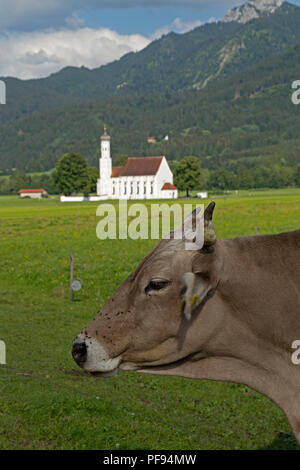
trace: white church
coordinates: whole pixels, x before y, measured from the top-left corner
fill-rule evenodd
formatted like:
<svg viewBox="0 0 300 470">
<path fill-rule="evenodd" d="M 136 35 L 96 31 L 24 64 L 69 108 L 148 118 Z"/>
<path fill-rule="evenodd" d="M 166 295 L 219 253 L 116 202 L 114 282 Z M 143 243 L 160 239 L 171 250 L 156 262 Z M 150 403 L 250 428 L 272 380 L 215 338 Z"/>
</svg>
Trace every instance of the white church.
<svg viewBox="0 0 300 470">
<path fill-rule="evenodd" d="M 112 163 L 110 145 L 110 137 L 104 127 L 104 134 L 101 138 L 100 177 L 97 183 L 97 193 L 99 198 L 104 199 L 178 199 L 178 190 L 173 184 L 173 175 L 166 160 L 165 156 L 155 157 L 147 157 L 129 158 L 125 166 L 112 167 Z"/>
</svg>

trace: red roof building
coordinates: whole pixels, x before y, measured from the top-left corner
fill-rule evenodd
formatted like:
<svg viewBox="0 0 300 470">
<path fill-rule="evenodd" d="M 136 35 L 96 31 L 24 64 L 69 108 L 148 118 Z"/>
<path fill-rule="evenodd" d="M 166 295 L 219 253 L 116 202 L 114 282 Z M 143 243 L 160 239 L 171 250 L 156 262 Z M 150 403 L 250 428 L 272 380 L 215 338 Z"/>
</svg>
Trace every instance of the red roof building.
<svg viewBox="0 0 300 470">
<path fill-rule="evenodd" d="M 47 194 L 47 192 L 42 188 L 40 189 L 20 189 L 18 192 L 20 197 L 22 198 L 26 197 L 37 198 L 41 198 L 42 196 Z"/>
<path fill-rule="evenodd" d="M 161 189 L 162 190 L 177 190 L 177 187 L 170 183 L 165 183 Z"/>
<path fill-rule="evenodd" d="M 156 175 L 158 171 L 164 157 L 160 156 L 161 157 L 142 157 L 128 158 L 128 160 L 124 167 L 112 167 L 112 177 L 129 176 L 147 176 Z"/>
<path fill-rule="evenodd" d="M 22 189 L 18 191 L 19 194 L 24 193 L 42 193 L 47 192 L 43 189 Z"/>
</svg>

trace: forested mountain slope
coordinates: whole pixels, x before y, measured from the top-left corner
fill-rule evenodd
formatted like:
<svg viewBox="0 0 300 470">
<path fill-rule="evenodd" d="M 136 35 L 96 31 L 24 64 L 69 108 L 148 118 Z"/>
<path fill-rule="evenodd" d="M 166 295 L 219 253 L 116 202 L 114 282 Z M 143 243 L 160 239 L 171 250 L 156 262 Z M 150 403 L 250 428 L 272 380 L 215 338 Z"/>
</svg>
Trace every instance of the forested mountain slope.
<svg viewBox="0 0 300 470">
<path fill-rule="evenodd" d="M 0 126 L 0 169 L 5 173 L 16 167 L 27 171 L 47 170 L 53 167 L 60 156 L 65 152 L 76 151 L 87 157 L 90 163 L 96 165 L 99 154 L 99 139 L 105 121 L 112 139 L 112 149 L 114 162 L 120 154 L 135 155 L 165 155 L 171 160 L 178 160 L 187 155 L 197 155 L 200 159 L 202 166 L 210 169 L 225 168 L 234 171 L 241 165 L 248 167 L 272 164 L 278 162 L 293 166 L 300 160 L 300 106 L 293 105 L 291 101 L 292 90 L 291 85 L 293 81 L 300 78 L 300 46 L 295 46 L 286 52 L 271 57 L 226 79 L 208 84 L 204 89 L 168 94 L 139 97 L 115 97 L 102 100 L 93 100 L 64 108 L 38 113 Z M 146 141 L 148 135 L 155 135 L 159 143 L 149 145 Z M 169 135 L 169 142 L 163 139 L 165 135 Z"/>
</svg>

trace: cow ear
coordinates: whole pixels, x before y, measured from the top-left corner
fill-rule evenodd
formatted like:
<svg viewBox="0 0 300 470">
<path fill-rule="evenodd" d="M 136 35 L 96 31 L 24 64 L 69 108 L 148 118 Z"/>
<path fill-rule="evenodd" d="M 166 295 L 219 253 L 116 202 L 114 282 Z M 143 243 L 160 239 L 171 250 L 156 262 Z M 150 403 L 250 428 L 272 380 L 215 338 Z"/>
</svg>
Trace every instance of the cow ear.
<svg viewBox="0 0 300 470">
<path fill-rule="evenodd" d="M 212 220 L 215 206 L 215 202 L 213 202 L 209 204 L 209 206 L 205 209 L 204 214 L 204 249 L 208 249 L 213 246 L 216 242 L 217 239 Z"/>
<path fill-rule="evenodd" d="M 185 316 L 187 320 L 191 320 L 192 313 L 207 297 L 211 290 L 211 286 L 198 276 L 192 272 L 188 272 L 184 274 L 183 278 L 185 286 L 185 291 L 183 295 L 182 312 Z"/>
</svg>

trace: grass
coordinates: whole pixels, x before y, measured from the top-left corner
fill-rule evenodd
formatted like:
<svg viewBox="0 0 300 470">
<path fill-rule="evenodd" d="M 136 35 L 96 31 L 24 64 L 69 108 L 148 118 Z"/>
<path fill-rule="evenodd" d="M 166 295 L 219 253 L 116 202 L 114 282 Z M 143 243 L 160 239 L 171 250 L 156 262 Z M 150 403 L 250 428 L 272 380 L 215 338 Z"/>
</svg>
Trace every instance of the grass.
<svg viewBox="0 0 300 470">
<path fill-rule="evenodd" d="M 7 349 L 7 366 L 0 366 L 0 449 L 258 449 L 299 449 L 283 413 L 267 398 L 242 385 L 205 381 L 195 381 L 173 377 L 161 377 L 121 371 L 113 379 L 104 379 L 82 375 L 70 356 L 73 338 L 92 318 L 114 291 L 157 242 L 149 240 L 100 241 L 96 237 L 96 203 L 61 204 L 57 198 L 42 200 L 20 200 L 16 197 L 0 197 L 0 340 L 5 341 Z M 215 226 L 219 237 L 272 233 L 300 228 L 300 190 L 263 192 L 216 199 Z M 72 249 L 75 254 L 75 273 L 83 282 L 82 290 L 75 294 L 75 302 L 69 303 L 69 256 Z"/>
</svg>

